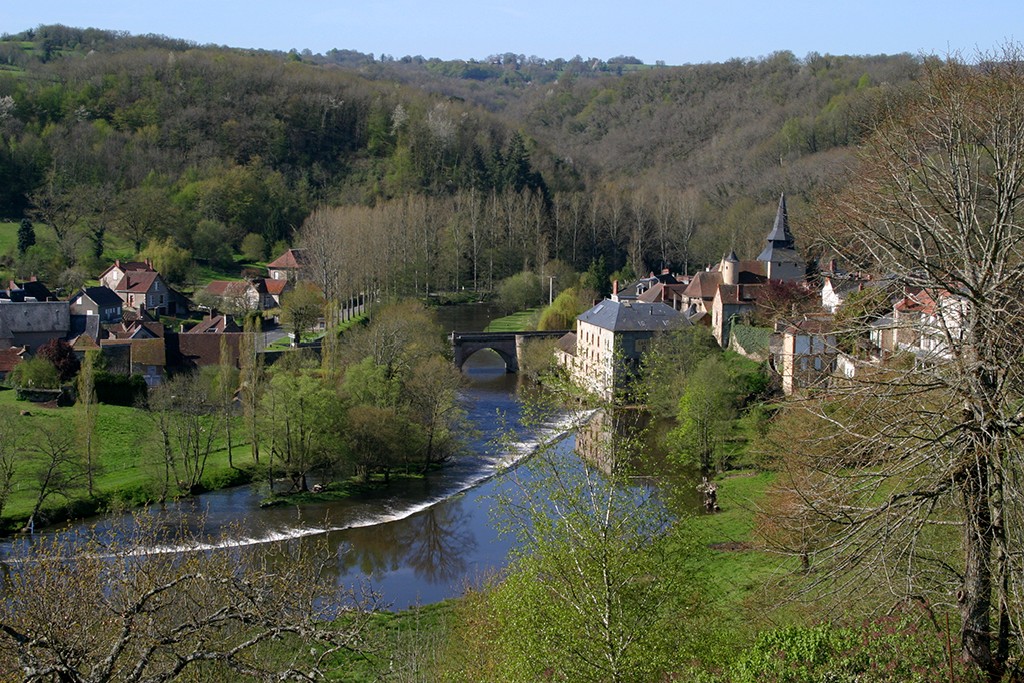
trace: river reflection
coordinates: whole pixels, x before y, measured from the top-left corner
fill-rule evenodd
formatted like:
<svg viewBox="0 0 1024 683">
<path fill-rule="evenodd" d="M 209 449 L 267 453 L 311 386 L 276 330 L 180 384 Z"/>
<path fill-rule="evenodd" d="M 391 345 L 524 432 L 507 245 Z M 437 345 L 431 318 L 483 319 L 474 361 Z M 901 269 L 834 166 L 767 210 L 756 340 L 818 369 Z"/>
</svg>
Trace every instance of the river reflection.
<svg viewBox="0 0 1024 683">
<path fill-rule="evenodd" d="M 471 554 L 476 550 L 477 540 L 469 526 L 469 514 L 459 505 L 437 505 L 410 518 L 403 524 L 387 524 L 347 531 L 340 547 L 340 567 L 346 574 L 355 570 L 369 576 L 379 575 L 385 571 L 395 571 L 404 565 L 409 567 L 417 578 L 430 583 L 447 582 L 462 575 L 466 566 L 465 554 Z"/>
</svg>

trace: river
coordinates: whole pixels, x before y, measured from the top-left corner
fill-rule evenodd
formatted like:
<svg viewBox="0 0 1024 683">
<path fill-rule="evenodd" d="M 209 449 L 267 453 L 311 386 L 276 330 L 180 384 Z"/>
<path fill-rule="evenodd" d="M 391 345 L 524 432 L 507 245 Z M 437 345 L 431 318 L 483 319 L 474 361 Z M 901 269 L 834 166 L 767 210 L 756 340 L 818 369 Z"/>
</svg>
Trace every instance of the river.
<svg viewBox="0 0 1024 683">
<path fill-rule="evenodd" d="M 467 454 L 422 481 L 394 482 L 386 497 L 358 498 L 320 504 L 260 508 L 259 503 L 268 494 L 264 483 L 207 493 L 193 498 L 150 508 L 145 512 L 158 527 L 170 530 L 185 527 L 198 537 L 211 538 L 210 547 L 235 547 L 271 543 L 308 543 L 325 541 L 336 560 L 339 580 L 355 584 L 366 579 L 392 609 L 431 603 L 461 594 L 470 585 L 504 567 L 508 560 L 512 539 L 500 537 L 496 530 L 495 496 L 515 485 L 514 478 L 497 474 L 520 460 L 517 476 L 530 477 L 529 453 L 539 442 L 555 440 L 557 452 L 572 454 L 574 437 L 564 435 L 567 424 L 556 422 L 542 427 L 537 433 L 522 435 L 514 448 L 496 449 L 492 442 L 504 429 L 517 427 L 521 409 L 516 397 L 516 376 L 504 373 L 504 366 L 495 354 L 477 353 L 464 368 L 467 384 L 460 398 L 475 429 Z M 496 313 L 486 305 L 439 308 L 439 320 L 446 330 L 479 331 Z M 79 530 L 95 529 L 101 535 L 132 526 L 131 515 L 108 515 L 76 525 Z M 170 539 L 165 546 L 151 548 L 151 552 L 181 552 L 185 549 Z M 15 552 L 12 543 L 32 542 L 19 540 L 0 546 L 0 558 Z"/>
<path fill-rule="evenodd" d="M 575 437 L 569 431 L 568 419 L 556 420 L 531 432 L 520 429 L 521 406 L 516 394 L 517 376 L 505 373 L 504 365 L 495 353 L 480 352 L 469 359 L 463 369 L 467 381 L 460 398 L 476 431 L 468 437 L 468 453 L 422 480 L 394 481 L 385 495 L 297 506 L 259 507 L 268 492 L 264 483 L 201 494 L 197 497 L 148 508 L 149 525 L 165 530 L 166 544 L 149 548 L 149 553 L 206 551 L 279 543 L 325 543 L 336 562 L 337 580 L 353 585 L 366 584 L 382 595 L 384 604 L 397 610 L 455 597 L 506 566 L 515 540 L 498 534 L 501 512 L 496 500 L 533 475 L 530 455 L 540 443 L 550 444 L 558 457 L 574 458 Z M 497 314 L 491 307 L 481 305 L 438 308 L 438 318 L 444 330 L 479 331 Z M 132 514 L 102 516 L 73 525 L 70 530 L 85 533 L 122 534 L 134 524 Z M 188 529 L 191 537 L 211 539 L 207 545 L 187 548 L 173 538 L 180 528 Z M 0 545 L 0 561 L 25 552 L 15 544 L 33 543 L 33 539 L 19 539 Z M 494 446 L 494 439 L 511 428 L 519 443 L 501 448 Z M 514 464 L 515 477 L 504 474 Z"/>
</svg>

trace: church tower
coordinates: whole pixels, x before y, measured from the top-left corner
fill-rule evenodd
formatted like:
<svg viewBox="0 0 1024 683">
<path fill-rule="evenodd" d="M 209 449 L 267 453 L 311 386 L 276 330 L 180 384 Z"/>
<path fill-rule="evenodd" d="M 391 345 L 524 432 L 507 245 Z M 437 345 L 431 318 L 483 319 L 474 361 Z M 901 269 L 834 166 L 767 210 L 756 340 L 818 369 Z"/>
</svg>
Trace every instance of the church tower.
<svg viewBox="0 0 1024 683">
<path fill-rule="evenodd" d="M 806 273 L 806 264 L 796 249 L 794 239 L 789 227 L 784 193 L 780 198 L 776 217 L 772 229 L 767 238 L 767 245 L 758 257 L 758 261 L 764 262 L 765 274 L 769 280 L 788 281 L 801 281 L 805 279 Z"/>
<path fill-rule="evenodd" d="M 720 270 L 722 277 L 722 284 L 729 285 L 734 285 L 738 284 L 738 273 L 739 261 L 734 251 L 732 251 L 722 259 L 720 266 Z"/>
</svg>

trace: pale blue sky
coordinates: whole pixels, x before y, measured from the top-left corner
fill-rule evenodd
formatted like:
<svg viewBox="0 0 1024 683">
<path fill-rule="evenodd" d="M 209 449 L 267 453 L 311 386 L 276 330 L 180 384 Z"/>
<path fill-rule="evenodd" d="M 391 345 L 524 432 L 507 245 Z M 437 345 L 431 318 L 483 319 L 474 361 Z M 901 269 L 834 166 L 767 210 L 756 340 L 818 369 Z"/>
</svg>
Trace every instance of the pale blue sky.
<svg viewBox="0 0 1024 683">
<path fill-rule="evenodd" d="M 958 51 L 966 58 L 1023 38 L 1021 0 L 943 1 L 865 0 L 856 3 L 831 0 L 743 0 L 638 2 L 599 0 L 520 0 L 516 2 L 452 0 L 431 3 L 424 0 L 180 0 L 156 3 L 145 0 L 3 0 L 0 10 L 0 32 L 12 33 L 48 23 L 162 34 L 197 42 L 251 48 L 311 50 L 322 54 L 333 47 L 398 57 L 409 54 L 446 59 L 482 59 L 492 54 L 509 52 L 550 58 L 635 56 L 650 64 L 662 59 L 669 64 L 716 62 L 735 57 L 760 57 L 778 50 L 790 50 L 801 58 L 811 51 L 834 54 L 926 53 L 942 55 Z"/>
</svg>

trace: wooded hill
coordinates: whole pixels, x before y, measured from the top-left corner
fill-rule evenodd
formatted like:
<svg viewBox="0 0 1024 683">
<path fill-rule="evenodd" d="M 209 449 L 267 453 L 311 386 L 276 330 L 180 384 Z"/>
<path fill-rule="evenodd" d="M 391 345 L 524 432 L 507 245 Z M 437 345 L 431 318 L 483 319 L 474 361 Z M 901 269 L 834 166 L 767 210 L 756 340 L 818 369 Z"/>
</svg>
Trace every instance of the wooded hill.
<svg viewBox="0 0 1024 683">
<path fill-rule="evenodd" d="M 613 60 L 545 60 L 505 54 L 479 63 L 384 57 L 334 50 L 325 56 L 206 47 L 163 37 L 49 26 L 0 39 L 0 216 L 16 221 L 26 215 L 52 226 L 60 244 L 46 265 L 56 273 L 101 253 L 107 230 L 139 249 L 152 240 L 169 239 L 203 259 L 239 246 L 248 232 L 261 235 L 268 250 L 294 234 L 316 205 L 371 206 L 417 194 L 446 206 L 457 193 L 530 195 L 543 209 L 540 239 L 521 254 L 504 254 L 496 278 L 558 257 L 581 270 L 601 255 L 610 268 L 699 267 L 733 246 L 741 254 L 754 251 L 770 223 L 779 192 L 786 191 L 799 239 L 805 202 L 843 167 L 848 148 L 872 121 L 878 96 L 913 79 L 921 65 L 912 57 L 796 57 L 784 51 L 763 59 L 674 67 L 649 67 L 624 57 Z M 452 258 L 452 273 L 439 278 L 437 286 L 468 280 L 468 260 Z"/>
</svg>

